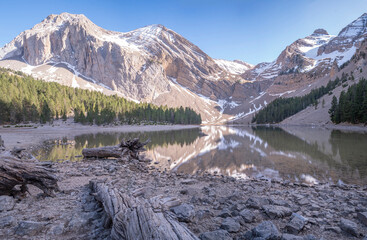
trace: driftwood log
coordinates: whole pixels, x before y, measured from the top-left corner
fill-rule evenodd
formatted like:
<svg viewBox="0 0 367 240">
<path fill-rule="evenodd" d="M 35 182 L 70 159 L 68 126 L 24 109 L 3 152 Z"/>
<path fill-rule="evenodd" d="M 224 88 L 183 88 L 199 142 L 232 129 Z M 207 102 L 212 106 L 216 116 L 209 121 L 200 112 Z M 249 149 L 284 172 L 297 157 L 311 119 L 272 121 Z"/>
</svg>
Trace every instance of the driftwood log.
<svg viewBox="0 0 367 240">
<path fill-rule="evenodd" d="M 22 160 L 13 155 L 12 153 L 7 151 L 3 151 L 0 155 L 0 195 L 15 195 L 19 193 L 23 195 L 27 190 L 27 184 L 31 184 L 37 187 L 43 191 L 45 195 L 50 196 L 54 196 L 54 191 L 59 190 L 57 183 L 57 177 L 52 173 L 54 172 L 51 167 L 51 163 L 45 163 L 33 161 L 34 160 L 28 161 Z M 14 187 L 20 184 L 20 191 L 15 190 Z"/>
<path fill-rule="evenodd" d="M 90 183 L 91 190 L 97 201 L 102 203 L 106 216 L 104 223 L 105 228 L 106 227 L 112 226 L 111 235 L 111 239 L 142 240 L 164 240 L 168 239 L 177 240 L 187 240 L 198 239 L 195 235 L 167 212 L 161 211 L 157 211 L 157 209 L 153 209 L 153 204 L 144 199 L 139 199 L 121 192 L 115 188 L 110 188 L 104 183 L 92 180 Z"/>
<path fill-rule="evenodd" d="M 120 158 L 125 157 L 129 159 L 127 160 L 134 159 L 139 159 L 139 153 L 145 150 L 144 146 L 149 142 L 140 142 L 138 138 L 134 138 L 136 139 L 126 141 L 122 139 L 121 143 L 115 146 L 108 146 L 96 148 L 86 148 L 82 150 L 82 155 L 86 158 L 110 158 L 108 157 L 116 158 Z"/>
</svg>

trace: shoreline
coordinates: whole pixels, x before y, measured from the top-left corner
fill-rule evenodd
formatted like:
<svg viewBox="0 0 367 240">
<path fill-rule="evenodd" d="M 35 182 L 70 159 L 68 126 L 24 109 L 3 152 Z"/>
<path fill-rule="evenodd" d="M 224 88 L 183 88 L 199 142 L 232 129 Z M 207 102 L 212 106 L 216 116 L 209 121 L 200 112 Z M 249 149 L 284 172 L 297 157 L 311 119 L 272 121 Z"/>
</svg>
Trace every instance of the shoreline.
<svg viewBox="0 0 367 240">
<path fill-rule="evenodd" d="M 308 240 L 356 239 L 367 235 L 367 230 L 362 216 L 367 215 L 367 186 L 337 185 L 319 184 L 315 185 L 295 184 L 291 182 L 255 179 L 236 179 L 232 177 L 206 173 L 192 175 L 162 171 L 149 164 L 146 160 L 136 160 L 130 161 L 109 159 L 107 160 L 86 160 L 75 162 L 54 163 L 53 167 L 59 180 L 60 191 L 53 197 L 43 197 L 39 189 L 31 186 L 26 197 L 20 200 L 13 200 L 8 196 L 4 205 L 7 211 L 0 211 L 0 223 L 7 227 L 0 228 L 0 238 L 17 239 L 26 235 L 33 239 L 111 239 L 111 227 L 117 219 L 107 215 L 103 199 L 97 198 L 92 186 L 96 182 L 103 184 L 115 192 L 119 191 L 133 202 L 145 202 L 144 206 L 152 209 L 154 214 L 167 217 L 174 220 L 176 225 L 181 225 L 199 239 L 211 240 L 220 239 L 254 239 L 261 236 L 265 239 Z M 148 225 L 138 223 L 139 233 L 144 232 Z M 152 216 L 145 216 L 148 224 L 156 219 Z M 138 206 L 133 206 L 124 213 L 135 212 Z M 132 227 L 128 219 L 123 219 L 124 223 Z"/>
<path fill-rule="evenodd" d="M 33 125 L 38 127 L 37 128 L 31 127 L 23 127 L 17 128 L 13 127 L 7 128 L 0 127 L 0 135 L 4 141 L 6 149 L 10 149 L 15 147 L 28 149 L 36 147 L 44 141 L 65 137 L 70 138 L 81 134 L 103 132 L 142 132 L 165 131 L 199 128 L 202 126 L 198 125 L 129 125 L 107 126 L 87 125 L 71 122 L 57 122 L 55 121 L 53 125 L 46 124 L 42 126 L 40 125 Z"/>
<path fill-rule="evenodd" d="M 328 124 L 231 124 L 225 126 L 236 127 L 255 127 L 259 126 L 270 127 L 278 127 L 283 128 L 290 127 L 294 127 L 315 128 L 319 128 L 335 130 L 347 131 L 358 132 L 367 132 L 367 126 L 363 126 L 362 124 L 358 125 L 352 125 L 346 124 L 342 125 Z"/>
</svg>

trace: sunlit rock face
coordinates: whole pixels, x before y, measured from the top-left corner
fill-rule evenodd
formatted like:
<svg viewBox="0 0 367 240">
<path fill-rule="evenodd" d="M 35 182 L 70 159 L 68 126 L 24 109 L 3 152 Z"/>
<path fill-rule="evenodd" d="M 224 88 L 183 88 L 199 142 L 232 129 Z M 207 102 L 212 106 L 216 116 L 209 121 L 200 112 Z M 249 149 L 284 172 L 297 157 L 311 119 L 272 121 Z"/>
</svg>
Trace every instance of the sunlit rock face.
<svg viewBox="0 0 367 240">
<path fill-rule="evenodd" d="M 8 61 L 0 65 L 14 68 L 47 80 L 65 82 L 59 79 L 71 78 L 68 85 L 75 87 L 83 87 L 82 79 L 103 86 L 103 91 L 108 90 L 116 92 L 129 99 L 150 102 L 162 105 L 191 107 L 200 112 L 204 120 L 208 122 L 219 121 L 227 118 L 222 115 L 223 109 L 217 104 L 219 100 L 229 99 L 233 92 L 233 84 L 244 79 L 239 75 L 253 66 L 244 62 L 234 62 L 222 60 L 214 60 L 185 38 L 173 31 L 161 25 L 151 25 L 128 32 L 123 33 L 106 30 L 96 25 L 83 15 L 64 13 L 58 15 L 51 15 L 29 30 L 23 32 L 0 50 L 0 59 Z M 51 75 L 56 72 L 60 73 L 59 68 L 67 68 L 78 78 L 74 80 L 64 73 L 56 77 Z M 14 59 L 24 62 L 25 66 L 17 68 L 16 63 L 9 61 Z M 50 69 L 51 66 L 58 69 Z M 41 69 L 41 65 L 46 65 Z"/>
</svg>

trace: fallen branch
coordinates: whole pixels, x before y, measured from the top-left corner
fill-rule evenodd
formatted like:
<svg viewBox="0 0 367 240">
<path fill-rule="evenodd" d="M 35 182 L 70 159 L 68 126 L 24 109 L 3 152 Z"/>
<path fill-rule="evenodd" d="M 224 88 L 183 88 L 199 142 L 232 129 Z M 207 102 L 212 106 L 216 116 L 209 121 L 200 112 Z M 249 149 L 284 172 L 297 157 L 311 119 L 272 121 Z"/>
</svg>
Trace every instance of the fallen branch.
<svg viewBox="0 0 367 240">
<path fill-rule="evenodd" d="M 153 210 L 152 205 L 146 200 L 136 198 L 123 193 L 116 189 L 108 187 L 105 183 L 95 181 L 91 181 L 90 186 L 92 193 L 98 201 L 102 203 L 106 216 L 104 223 L 105 228 L 106 227 L 112 226 L 111 235 L 111 239 L 142 240 L 153 240 L 174 239 L 187 240 L 198 239 L 193 233 L 171 216 L 168 212 Z"/>
</svg>

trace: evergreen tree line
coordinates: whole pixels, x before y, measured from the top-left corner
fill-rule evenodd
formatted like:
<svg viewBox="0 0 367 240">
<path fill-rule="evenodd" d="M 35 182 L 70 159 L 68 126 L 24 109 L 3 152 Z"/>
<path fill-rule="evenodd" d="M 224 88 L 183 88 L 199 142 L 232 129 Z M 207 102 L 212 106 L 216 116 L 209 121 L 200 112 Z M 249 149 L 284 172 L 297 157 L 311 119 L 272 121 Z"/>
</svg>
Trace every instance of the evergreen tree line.
<svg viewBox="0 0 367 240">
<path fill-rule="evenodd" d="M 339 100 L 334 96 L 333 96 L 331 108 L 329 110 L 330 118 L 333 122 L 337 124 L 343 122 L 347 122 L 355 124 L 358 123 L 363 123 L 367 124 L 367 79 L 361 79 L 358 83 L 353 85 L 348 88 L 347 92 L 342 91 L 340 95 Z"/>
<path fill-rule="evenodd" d="M 300 97 L 280 98 L 276 99 L 270 103 L 256 114 L 252 119 L 252 123 L 262 124 L 269 123 L 278 123 L 287 118 L 299 112 L 304 109 L 313 104 L 317 107 L 319 98 L 328 93 L 331 95 L 331 91 L 342 84 L 348 80 L 348 74 L 342 74 L 341 80 L 338 76 L 335 80 L 329 81 L 327 85 L 316 89 L 312 89 L 310 93 Z"/>
<path fill-rule="evenodd" d="M 131 124 L 142 123 L 161 123 L 184 124 L 201 124 L 201 116 L 189 107 L 169 108 L 166 106 L 158 106 L 146 103 L 136 103 L 125 99 L 116 95 L 110 96 L 105 95 L 99 92 L 86 90 L 64 86 L 54 82 L 44 82 L 18 72 L 11 71 L 0 67 L 0 124 L 10 123 L 14 124 L 22 122 L 40 122 L 42 123 L 51 122 L 55 119 L 60 119 L 67 120 L 68 117 L 74 116 L 74 121 L 86 124 L 107 124 L 115 122 Z"/>
</svg>

